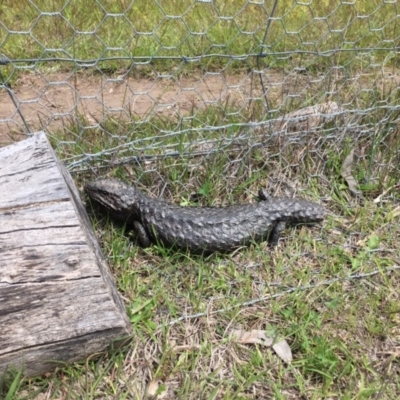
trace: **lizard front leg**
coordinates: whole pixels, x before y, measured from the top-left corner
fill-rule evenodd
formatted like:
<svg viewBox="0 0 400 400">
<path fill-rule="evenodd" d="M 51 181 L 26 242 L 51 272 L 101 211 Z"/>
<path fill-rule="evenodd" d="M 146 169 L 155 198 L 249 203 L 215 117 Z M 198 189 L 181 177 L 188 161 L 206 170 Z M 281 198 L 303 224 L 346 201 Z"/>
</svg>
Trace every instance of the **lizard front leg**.
<svg viewBox="0 0 400 400">
<path fill-rule="evenodd" d="M 151 240 L 144 227 L 139 221 L 133 221 L 133 229 L 136 234 L 141 246 L 144 248 L 149 247 L 151 244 Z"/>
<path fill-rule="evenodd" d="M 272 230 L 269 237 L 268 243 L 270 247 L 274 247 L 277 245 L 282 232 L 286 229 L 287 224 L 286 221 L 278 221 L 275 226 Z"/>
<path fill-rule="evenodd" d="M 273 229 L 271 231 L 268 239 L 268 243 L 270 247 L 274 247 L 277 245 L 282 232 L 286 229 L 287 223 L 284 221 L 279 221 L 281 222 L 277 222 Z M 266 202 L 271 201 L 272 198 L 265 189 L 261 188 L 260 187 L 258 194 L 260 200 Z"/>
<path fill-rule="evenodd" d="M 267 201 L 271 200 L 271 197 L 266 190 L 267 189 L 260 188 L 258 192 L 258 196 L 261 201 Z"/>
</svg>

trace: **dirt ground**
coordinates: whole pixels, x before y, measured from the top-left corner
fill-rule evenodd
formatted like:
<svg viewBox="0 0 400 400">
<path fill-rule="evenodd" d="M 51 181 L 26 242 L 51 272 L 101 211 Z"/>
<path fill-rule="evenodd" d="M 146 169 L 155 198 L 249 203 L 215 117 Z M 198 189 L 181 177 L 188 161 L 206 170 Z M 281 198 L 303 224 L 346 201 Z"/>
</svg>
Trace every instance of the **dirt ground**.
<svg viewBox="0 0 400 400">
<path fill-rule="evenodd" d="M 195 114 L 200 110 L 212 105 L 239 110 L 246 108 L 252 100 L 263 98 L 259 76 L 250 72 L 246 74 L 226 75 L 219 73 L 194 74 L 190 78 L 184 77 L 174 78 L 158 76 L 150 77 L 109 77 L 100 74 L 76 73 L 56 73 L 43 75 L 36 72 L 22 74 L 12 87 L 13 97 L 31 131 L 44 130 L 51 131 L 62 129 L 73 124 L 77 116 L 86 121 L 86 126 L 94 126 L 108 118 L 133 118 L 142 119 L 156 115 L 173 118 Z M 16 140 L 20 134 L 27 131 L 8 92 L 3 90 L 0 94 L 0 146 Z M 290 94 L 301 96 L 310 81 L 309 77 L 294 73 L 286 76 L 283 72 L 273 71 L 263 77 L 269 98 Z"/>
<path fill-rule="evenodd" d="M 248 101 L 251 88 L 252 75 L 236 75 L 225 77 L 219 74 L 206 74 L 202 77 L 173 79 L 169 78 L 112 78 L 99 75 L 58 73 L 43 76 L 37 73 L 27 73 L 19 77 L 12 89 L 15 101 L 32 131 L 65 127 L 65 124 L 73 123 L 74 116 L 78 115 L 86 120 L 88 125 L 95 125 L 104 118 L 112 116 L 143 119 L 151 114 L 160 114 L 166 116 L 191 114 L 210 104 L 238 103 L 245 106 Z M 0 141 L 3 145 L 10 140 L 10 135 L 26 131 L 9 93 L 3 91 L 0 95 Z"/>
<path fill-rule="evenodd" d="M 22 137 L 27 131 L 17 110 L 17 106 L 28 124 L 31 132 L 42 130 L 50 132 L 67 129 L 76 122 L 85 121 L 85 127 L 96 126 L 107 118 L 145 119 L 156 115 L 162 117 L 179 120 L 182 116 L 195 115 L 200 110 L 213 105 L 237 111 L 245 110 L 255 98 L 263 101 L 263 92 L 258 74 L 252 72 L 233 75 L 221 73 L 194 73 L 189 77 L 172 78 L 160 75 L 135 77 L 124 75 L 113 77 L 98 73 L 79 72 L 42 74 L 36 71 L 21 74 L 11 88 L 15 104 L 6 90 L 0 91 L 0 146 L 7 145 Z M 336 70 L 328 71 L 325 75 L 311 76 L 306 72 L 293 70 L 289 75 L 280 70 L 270 70 L 263 73 L 264 84 L 267 89 L 268 99 L 283 106 L 293 101 L 300 103 L 306 100 L 315 99 L 315 103 L 321 102 L 332 87 L 332 82 L 341 82 Z M 362 87 L 377 88 L 383 93 L 400 86 L 400 71 L 382 71 L 368 80 L 360 74 L 347 88 L 347 98 L 353 90 L 360 91 Z M 342 92 L 338 92 L 338 96 L 344 100 Z M 357 98 L 357 93 L 353 93 L 353 100 Z"/>
</svg>

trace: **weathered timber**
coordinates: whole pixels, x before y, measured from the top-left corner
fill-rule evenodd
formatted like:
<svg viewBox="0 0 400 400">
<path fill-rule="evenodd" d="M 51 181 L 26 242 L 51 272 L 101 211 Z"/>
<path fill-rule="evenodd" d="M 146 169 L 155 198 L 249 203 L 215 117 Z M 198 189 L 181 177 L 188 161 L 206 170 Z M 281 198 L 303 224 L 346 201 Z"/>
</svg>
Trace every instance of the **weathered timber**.
<svg viewBox="0 0 400 400">
<path fill-rule="evenodd" d="M 106 350 L 108 346 L 120 344 L 131 332 L 131 326 L 125 312 L 124 306 L 116 290 L 103 255 L 96 240 L 89 221 L 74 184 L 68 172 L 58 160 L 43 132 L 39 132 L 26 140 L 0 149 L 0 376 L 7 370 L 23 368 L 26 376 L 39 375 L 65 363 L 81 360 L 92 354 Z"/>
</svg>

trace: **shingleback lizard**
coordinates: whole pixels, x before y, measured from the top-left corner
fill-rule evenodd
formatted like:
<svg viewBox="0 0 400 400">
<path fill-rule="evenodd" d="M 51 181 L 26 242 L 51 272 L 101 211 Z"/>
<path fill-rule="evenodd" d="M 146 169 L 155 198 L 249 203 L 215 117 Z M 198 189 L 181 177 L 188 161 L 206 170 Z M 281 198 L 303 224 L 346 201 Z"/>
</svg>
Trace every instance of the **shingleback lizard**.
<svg viewBox="0 0 400 400">
<path fill-rule="evenodd" d="M 146 248 L 153 241 L 159 240 L 166 245 L 184 248 L 197 253 L 227 252 L 254 242 L 269 240 L 271 246 L 277 243 L 280 234 L 287 224 L 322 222 L 326 212 L 323 207 L 313 202 L 299 199 L 269 197 L 261 190 L 259 194 L 261 201 L 256 203 L 231 205 L 226 207 L 182 207 L 149 197 L 136 188 L 115 179 L 99 179 L 86 185 L 85 190 L 89 197 L 107 210 L 111 216 L 132 226 L 138 236 L 141 245 Z"/>
</svg>

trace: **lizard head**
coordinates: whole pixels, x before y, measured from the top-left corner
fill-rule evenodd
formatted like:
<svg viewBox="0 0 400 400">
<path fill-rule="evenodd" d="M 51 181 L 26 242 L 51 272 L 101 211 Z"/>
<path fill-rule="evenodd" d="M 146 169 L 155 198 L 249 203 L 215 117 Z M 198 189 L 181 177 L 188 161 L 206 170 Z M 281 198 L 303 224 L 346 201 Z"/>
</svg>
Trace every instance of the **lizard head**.
<svg viewBox="0 0 400 400">
<path fill-rule="evenodd" d="M 102 178 L 86 184 L 84 190 L 92 200 L 110 212 L 115 217 L 124 219 L 134 212 L 134 209 L 137 198 L 137 192 L 135 188 L 130 186 L 119 180 L 115 179 L 106 179 Z"/>
</svg>

